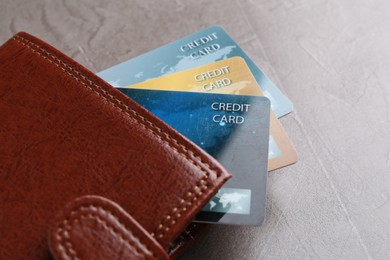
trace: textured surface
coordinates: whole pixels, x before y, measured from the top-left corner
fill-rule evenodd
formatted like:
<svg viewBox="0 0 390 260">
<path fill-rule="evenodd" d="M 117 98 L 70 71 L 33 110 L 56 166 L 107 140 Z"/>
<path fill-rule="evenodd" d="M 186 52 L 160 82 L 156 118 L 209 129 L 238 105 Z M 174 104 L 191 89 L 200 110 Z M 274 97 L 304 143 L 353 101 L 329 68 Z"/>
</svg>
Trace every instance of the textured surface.
<svg viewBox="0 0 390 260">
<path fill-rule="evenodd" d="M 227 227 L 223 226 L 213 227 L 183 258 L 188 259 L 211 258 L 240 259 L 386 259 L 390 258 L 390 174 L 390 90 L 388 86 L 390 79 L 390 2 L 385 0 L 340 0 L 236 1 L 158 1 L 102 1 L 36 1 L 2 0 L 0 4 L 0 38 L 2 42 L 18 30 L 25 30 L 45 39 L 95 72 L 213 24 L 220 24 L 233 36 L 294 103 L 295 111 L 281 120 L 297 148 L 300 158 L 298 164 L 271 173 L 268 184 L 268 210 L 265 223 L 259 228 Z"/>
<path fill-rule="evenodd" d="M 158 242 L 124 210 L 120 206 L 114 202 L 98 196 L 83 196 L 69 203 L 60 214 L 56 217 L 56 221 L 50 231 L 50 249 L 56 260 L 67 260 L 71 258 L 82 259 L 118 259 L 169 260 L 168 255 Z M 95 246 L 104 244 L 106 246 Z"/>
<path fill-rule="evenodd" d="M 25 33 L 20 33 L 0 47 L 0 234 L 0 259 L 46 259 L 48 252 L 47 234 L 55 213 L 71 200 L 79 196 L 92 194 L 105 197 L 117 203 L 126 211 L 166 249 L 176 237 L 180 235 L 198 212 L 230 176 L 215 160 L 144 109 L 92 73 L 43 42 Z"/>
</svg>

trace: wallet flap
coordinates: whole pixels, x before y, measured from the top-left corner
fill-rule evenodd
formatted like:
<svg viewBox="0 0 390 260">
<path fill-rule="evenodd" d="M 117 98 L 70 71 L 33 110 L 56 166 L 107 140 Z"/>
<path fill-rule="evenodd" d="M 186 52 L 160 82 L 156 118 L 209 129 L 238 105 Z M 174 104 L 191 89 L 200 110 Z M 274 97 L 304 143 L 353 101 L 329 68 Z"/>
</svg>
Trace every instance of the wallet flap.
<svg viewBox="0 0 390 260">
<path fill-rule="evenodd" d="M 0 258 L 42 258 L 49 255 L 45 236 L 53 214 L 74 198 L 89 194 L 103 196 L 118 203 L 153 237 L 166 249 L 191 221 L 195 215 L 230 176 L 218 162 L 170 127 L 89 71 L 46 43 L 26 33 L 19 33 L 0 47 L 0 197 L 2 202 L 0 208 Z"/>
<path fill-rule="evenodd" d="M 56 218 L 55 224 L 51 227 L 49 241 L 52 254 L 57 260 L 66 259 L 169 259 L 168 255 L 161 246 L 151 235 L 117 204 L 107 199 L 97 196 L 83 196 L 69 203 Z"/>
</svg>

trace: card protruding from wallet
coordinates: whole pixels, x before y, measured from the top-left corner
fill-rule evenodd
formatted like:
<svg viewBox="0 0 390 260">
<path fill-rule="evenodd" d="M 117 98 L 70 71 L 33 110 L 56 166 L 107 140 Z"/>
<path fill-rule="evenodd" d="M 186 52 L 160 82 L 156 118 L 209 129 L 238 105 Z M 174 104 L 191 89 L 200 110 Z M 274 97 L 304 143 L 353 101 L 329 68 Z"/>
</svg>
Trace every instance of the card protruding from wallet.
<svg viewBox="0 0 390 260">
<path fill-rule="evenodd" d="M 225 184 L 196 217 L 196 221 L 202 222 L 213 223 L 243 225 L 261 225 L 265 215 L 267 168 L 269 133 L 270 102 L 266 97 L 258 96 L 217 94 L 137 89 L 129 89 L 120 88 L 121 91 L 184 135 L 215 158 L 231 172 L 233 177 Z"/>
<path fill-rule="evenodd" d="M 126 86 L 126 88 L 163 90 L 184 91 L 207 93 L 233 94 L 240 95 L 251 95 L 264 96 L 244 59 L 240 57 L 234 57 L 228 59 L 222 60 L 209 64 L 168 75 L 154 79 L 148 80 L 137 84 Z M 296 151 L 290 139 L 279 121 L 273 112 L 270 114 L 270 130 L 268 162 L 268 172 L 297 162 L 298 158 Z"/>
</svg>

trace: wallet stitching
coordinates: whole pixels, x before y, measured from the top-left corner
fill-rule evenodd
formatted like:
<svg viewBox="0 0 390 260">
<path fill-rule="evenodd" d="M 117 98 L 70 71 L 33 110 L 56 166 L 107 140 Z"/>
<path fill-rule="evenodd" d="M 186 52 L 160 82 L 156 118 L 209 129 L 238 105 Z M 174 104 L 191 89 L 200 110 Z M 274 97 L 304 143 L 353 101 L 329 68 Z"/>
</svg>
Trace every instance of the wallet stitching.
<svg viewBox="0 0 390 260">
<path fill-rule="evenodd" d="M 109 102 L 115 107 L 126 114 L 130 116 L 130 114 L 125 112 L 123 109 L 116 105 L 104 95 L 98 92 L 79 78 L 67 70 L 73 71 L 91 84 L 92 84 L 102 91 L 106 95 L 107 95 L 131 112 L 136 116 L 156 129 L 160 133 L 165 135 L 168 140 L 173 141 L 175 144 L 180 146 L 184 151 L 201 161 L 208 169 L 216 174 L 217 178 L 221 177 L 221 172 L 214 171 L 208 163 L 202 161 L 201 157 L 197 156 L 191 151 L 157 126 L 144 117 L 110 94 L 84 75 L 38 45 L 16 34 L 13 39 L 25 46 L 40 56 L 61 69 L 70 76 L 81 83 L 83 85 Z M 161 221 L 156 230 L 158 238 L 162 239 L 173 225 L 175 225 L 176 221 L 181 217 L 181 213 L 186 211 L 187 209 L 183 202 L 187 202 L 189 206 L 200 196 L 202 195 L 202 190 L 193 197 L 191 201 L 185 201 L 181 200 L 180 209 L 176 207 L 173 209 L 171 214 L 166 216 L 167 221 L 171 219 L 171 215 L 177 212 L 174 219 L 168 224 L 164 224 L 164 219 Z M 166 140 L 163 140 L 162 136 L 158 134 L 138 119 L 135 118 L 144 128 L 150 131 L 159 139 L 170 146 L 174 150 L 191 163 L 198 168 L 205 174 L 200 181 L 200 186 L 197 184 L 192 191 L 188 193 L 191 197 L 194 190 L 203 188 L 208 189 L 208 184 L 204 185 L 205 181 L 209 176 L 209 172 L 206 171 L 193 160 L 188 157 L 188 155 L 178 151 L 179 150 Z M 50 56 L 57 61 L 63 64 L 65 68 L 56 62 L 49 59 L 44 53 Z M 31 45 L 39 49 L 38 50 L 34 49 L 26 44 Z M 152 237 L 156 234 L 152 233 Z"/>
<path fill-rule="evenodd" d="M 87 211 L 94 207 L 101 210 L 112 217 L 118 222 L 120 226 L 127 230 L 132 238 L 140 243 L 146 250 L 150 254 L 156 259 L 159 259 L 155 254 L 145 243 L 141 242 L 141 239 L 137 236 L 124 224 L 119 220 L 117 216 L 110 211 L 100 206 L 90 205 L 86 206 L 81 206 L 76 209 L 71 211 L 70 216 L 63 221 L 64 228 L 71 232 L 73 222 L 74 224 L 83 219 L 90 218 L 94 218 L 104 226 L 113 232 L 118 239 L 121 240 L 127 244 L 132 248 L 140 255 L 144 258 L 146 258 L 145 253 L 138 251 L 141 249 L 133 241 L 126 238 L 124 238 L 124 234 L 120 230 L 116 230 L 114 225 L 109 224 L 104 218 L 96 213 Z M 77 254 L 70 239 L 65 237 L 63 232 L 61 226 L 59 226 L 57 232 L 59 239 L 59 243 L 62 248 L 67 249 L 63 252 L 68 256 L 70 256 L 69 253 L 75 256 L 76 258 L 81 259 Z M 88 212 L 76 217 L 71 220 L 71 216 L 76 214 L 79 210 L 80 211 L 85 210 Z"/>
</svg>

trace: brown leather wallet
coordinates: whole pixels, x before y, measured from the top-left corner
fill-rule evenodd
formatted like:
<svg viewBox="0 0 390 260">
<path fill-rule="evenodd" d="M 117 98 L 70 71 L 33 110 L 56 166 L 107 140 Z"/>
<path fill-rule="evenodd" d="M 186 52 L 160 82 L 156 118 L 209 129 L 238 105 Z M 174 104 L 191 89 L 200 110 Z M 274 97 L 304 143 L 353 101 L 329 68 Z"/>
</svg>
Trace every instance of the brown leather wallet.
<svg viewBox="0 0 390 260">
<path fill-rule="evenodd" d="M 53 256 L 60 259 L 133 258 L 166 258 L 170 247 L 176 252 L 184 245 L 189 233 L 199 233 L 199 225 L 190 224 L 195 215 L 230 176 L 220 164 L 206 153 L 170 127 L 86 69 L 54 48 L 27 33 L 19 33 L 0 47 L 0 251 L 0 259 L 49 259 Z"/>
</svg>

